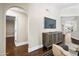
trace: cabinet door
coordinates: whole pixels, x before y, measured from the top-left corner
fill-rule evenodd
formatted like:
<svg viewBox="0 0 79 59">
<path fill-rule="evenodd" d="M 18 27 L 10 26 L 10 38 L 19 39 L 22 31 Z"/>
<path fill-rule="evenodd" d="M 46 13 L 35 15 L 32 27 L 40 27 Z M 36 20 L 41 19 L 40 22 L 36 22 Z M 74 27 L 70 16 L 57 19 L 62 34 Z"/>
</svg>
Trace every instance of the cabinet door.
<svg viewBox="0 0 79 59">
<path fill-rule="evenodd" d="M 50 41 L 49 42 L 50 36 L 49 32 L 46 36 L 46 45 L 48 48 L 49 45 L 49 43 Z"/>
<path fill-rule="evenodd" d="M 52 34 L 51 32 L 49 35 L 49 46 L 52 46 L 53 43 Z"/>
<path fill-rule="evenodd" d="M 48 38 L 47 33 L 43 33 L 43 46 L 47 46 L 46 45 L 47 42 L 46 42 Z"/>
<path fill-rule="evenodd" d="M 62 42 L 63 40 L 63 36 L 61 32 L 59 33 L 58 34 L 58 38 L 59 42 Z"/>
<path fill-rule="evenodd" d="M 56 40 L 56 33 L 54 32 L 52 32 L 52 37 L 51 41 L 52 39 L 52 44 L 55 44 Z"/>
</svg>

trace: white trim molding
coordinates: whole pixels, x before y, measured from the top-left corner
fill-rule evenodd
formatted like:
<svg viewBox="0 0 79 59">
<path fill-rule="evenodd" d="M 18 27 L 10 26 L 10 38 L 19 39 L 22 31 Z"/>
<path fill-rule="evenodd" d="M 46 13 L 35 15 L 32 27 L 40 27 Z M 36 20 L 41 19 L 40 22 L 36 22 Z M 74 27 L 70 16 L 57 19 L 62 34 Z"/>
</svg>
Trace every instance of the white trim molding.
<svg viewBox="0 0 79 59">
<path fill-rule="evenodd" d="M 29 43 L 27 41 L 25 42 L 15 42 L 15 45 L 18 46 L 24 45 Z"/>
<path fill-rule="evenodd" d="M 6 52 L 1 48 L 0 49 L 0 56 L 6 56 Z"/>
<path fill-rule="evenodd" d="M 14 35 L 6 35 L 6 37 L 14 37 Z"/>
<path fill-rule="evenodd" d="M 28 49 L 28 52 L 31 52 L 43 47 L 43 45 L 38 45 L 34 47 Z"/>
</svg>

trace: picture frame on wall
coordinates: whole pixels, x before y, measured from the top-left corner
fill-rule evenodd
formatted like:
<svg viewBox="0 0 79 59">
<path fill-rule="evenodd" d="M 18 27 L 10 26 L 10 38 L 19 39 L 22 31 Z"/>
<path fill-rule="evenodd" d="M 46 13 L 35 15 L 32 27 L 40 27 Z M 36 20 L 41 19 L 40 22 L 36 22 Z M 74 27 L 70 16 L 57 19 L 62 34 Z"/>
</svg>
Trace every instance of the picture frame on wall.
<svg viewBox="0 0 79 59">
<path fill-rule="evenodd" d="M 56 29 L 56 20 L 55 19 L 47 18 L 49 17 L 44 17 L 44 28 L 47 29 Z"/>
</svg>

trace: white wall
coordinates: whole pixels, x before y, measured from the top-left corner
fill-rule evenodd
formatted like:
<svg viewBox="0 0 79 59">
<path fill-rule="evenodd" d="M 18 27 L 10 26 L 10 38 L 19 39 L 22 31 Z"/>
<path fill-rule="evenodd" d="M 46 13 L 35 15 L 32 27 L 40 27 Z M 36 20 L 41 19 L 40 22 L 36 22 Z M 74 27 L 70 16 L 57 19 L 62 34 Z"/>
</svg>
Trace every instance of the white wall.
<svg viewBox="0 0 79 59">
<path fill-rule="evenodd" d="M 61 31 L 61 22 L 59 16 L 60 11 L 59 13 L 60 9 L 59 11 L 56 7 L 54 7 L 49 4 L 30 4 L 29 9 L 28 16 L 29 14 L 29 52 L 30 52 L 38 48 L 42 47 L 42 33 L 45 32 L 50 32 L 57 31 Z M 57 25 L 56 29 L 44 29 L 44 17 L 50 17 L 48 18 L 56 19 L 56 27 Z M 49 11 L 46 11 L 47 8 Z"/>
<path fill-rule="evenodd" d="M 15 20 L 15 41 L 16 39 L 15 43 L 17 47 L 18 45 L 23 43 L 26 44 L 28 40 L 28 18 L 26 14 L 21 12 L 14 11 L 9 9 L 6 14 L 7 15 L 11 16 L 15 16 L 16 17 Z"/>
<path fill-rule="evenodd" d="M 17 34 L 18 36 L 17 35 L 17 40 L 16 40 L 18 43 L 23 42 L 27 42 L 28 40 L 28 19 L 27 15 L 22 13 L 18 13 L 17 16 L 17 21 L 16 19 L 17 25 L 17 29 L 16 27 Z"/>
<path fill-rule="evenodd" d="M 76 39 L 79 39 L 79 17 L 78 18 L 79 15 L 79 4 L 76 5 L 62 9 L 60 16 L 65 17 L 77 16 L 78 19 L 75 19 L 76 22 L 77 20 L 77 31 L 76 31 L 72 33 L 72 37 Z"/>
<path fill-rule="evenodd" d="M 3 4 L 0 4 L 0 55 L 5 55 L 5 43 L 6 45 L 5 40 L 6 37 L 4 36 L 7 35 L 3 32 L 5 31 L 4 24 L 5 23 L 4 20 L 5 20 L 4 15 L 4 10 L 3 6 L 4 8 Z"/>
<path fill-rule="evenodd" d="M 15 30 L 15 18 L 14 20 L 8 19 L 6 22 L 6 37 L 14 37 L 15 35 L 14 36 Z"/>
</svg>

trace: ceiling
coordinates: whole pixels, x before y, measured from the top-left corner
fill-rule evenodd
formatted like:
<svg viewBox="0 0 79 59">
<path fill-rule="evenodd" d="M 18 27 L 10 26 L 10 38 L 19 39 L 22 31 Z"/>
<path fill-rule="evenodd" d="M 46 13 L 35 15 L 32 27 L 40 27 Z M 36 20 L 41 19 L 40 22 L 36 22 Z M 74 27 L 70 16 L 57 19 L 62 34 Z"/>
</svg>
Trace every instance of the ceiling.
<svg viewBox="0 0 79 59">
<path fill-rule="evenodd" d="M 79 4 L 79 3 L 59 3 L 55 5 L 57 6 L 56 7 L 60 8 L 61 9 L 72 6 L 77 5 Z"/>
<path fill-rule="evenodd" d="M 60 10 L 64 8 L 76 5 L 78 5 L 79 3 L 31 3 L 34 4 L 38 4 L 44 6 L 44 7 L 46 6 L 50 7 L 48 6 L 53 7 L 54 7 Z M 27 14 L 25 10 L 15 7 L 8 9 L 10 10 L 19 12 L 26 13 Z M 30 2 L 29 5 L 31 4 Z"/>
<path fill-rule="evenodd" d="M 79 4 L 79 3 L 40 3 L 41 5 L 54 7 L 60 9 L 61 9 L 72 6 L 77 5 Z"/>
</svg>

